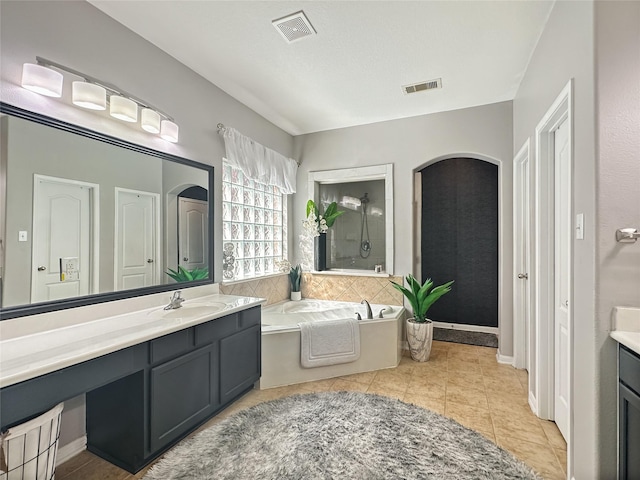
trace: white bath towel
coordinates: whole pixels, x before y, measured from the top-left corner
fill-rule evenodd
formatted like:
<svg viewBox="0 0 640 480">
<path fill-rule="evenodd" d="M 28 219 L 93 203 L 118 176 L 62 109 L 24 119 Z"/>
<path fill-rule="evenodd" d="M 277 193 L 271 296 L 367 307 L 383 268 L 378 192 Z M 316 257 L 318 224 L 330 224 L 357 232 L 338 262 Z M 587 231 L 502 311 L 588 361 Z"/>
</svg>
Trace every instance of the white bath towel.
<svg viewBox="0 0 640 480">
<path fill-rule="evenodd" d="M 301 334 L 301 363 L 303 368 L 310 368 L 354 362 L 360 357 L 360 335 L 358 321 L 351 318 L 345 319 L 299 323 Z"/>
</svg>

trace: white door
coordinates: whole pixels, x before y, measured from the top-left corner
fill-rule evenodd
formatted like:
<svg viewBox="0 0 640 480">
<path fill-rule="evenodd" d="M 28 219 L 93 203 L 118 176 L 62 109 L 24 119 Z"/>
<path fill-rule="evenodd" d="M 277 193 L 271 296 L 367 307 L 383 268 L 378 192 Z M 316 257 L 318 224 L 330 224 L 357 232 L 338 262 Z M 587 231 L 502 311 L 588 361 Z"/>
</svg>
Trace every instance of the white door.
<svg viewBox="0 0 640 480">
<path fill-rule="evenodd" d="M 191 270 L 195 268 L 205 268 L 207 264 L 206 250 L 208 226 L 207 222 L 208 208 L 208 202 L 186 198 L 179 197 L 179 211 L 178 215 L 179 233 L 179 265 L 187 270 Z"/>
<path fill-rule="evenodd" d="M 530 343 L 535 338 L 531 333 L 531 301 L 530 260 L 531 256 L 530 247 L 531 219 L 530 190 L 530 173 L 529 146 L 528 141 L 516 156 L 514 163 L 514 282 L 514 313 L 515 367 L 529 371 L 531 367 L 530 354 L 536 350 Z M 534 380 L 531 374 L 529 379 Z"/>
<path fill-rule="evenodd" d="M 554 409 L 554 419 L 564 438 L 568 439 L 569 415 L 569 374 L 570 348 L 569 329 L 570 307 L 569 302 L 571 287 L 570 283 L 571 261 L 572 224 L 571 219 L 571 188 L 568 121 L 564 120 L 554 132 L 555 194 L 555 212 L 554 229 L 555 233 L 554 260 Z"/>
<path fill-rule="evenodd" d="M 31 303 L 42 302 L 86 295 L 93 292 L 92 283 L 92 255 L 91 246 L 93 225 L 98 220 L 92 218 L 92 203 L 96 186 L 64 179 L 34 175 L 33 218 L 32 276 Z"/>
<path fill-rule="evenodd" d="M 159 239 L 159 213 L 157 207 L 159 203 L 159 194 L 116 188 L 115 193 L 116 204 L 115 233 L 115 290 L 138 288 L 154 285 L 158 283 L 158 267 L 159 247 L 157 243 Z"/>
</svg>

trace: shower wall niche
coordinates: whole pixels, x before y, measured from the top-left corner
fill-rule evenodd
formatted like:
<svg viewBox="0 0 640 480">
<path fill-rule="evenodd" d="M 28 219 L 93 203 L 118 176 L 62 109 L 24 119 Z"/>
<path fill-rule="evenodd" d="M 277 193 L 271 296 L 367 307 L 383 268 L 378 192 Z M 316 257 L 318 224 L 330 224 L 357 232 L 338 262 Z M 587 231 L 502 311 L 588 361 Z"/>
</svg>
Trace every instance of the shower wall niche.
<svg viewBox="0 0 640 480">
<path fill-rule="evenodd" d="M 386 249 L 384 209 L 385 210 L 384 196 L 385 188 L 384 179 L 336 184 L 320 184 L 319 189 L 320 201 L 324 209 L 335 200 L 338 204 L 339 210 L 346 212 L 338 218 L 328 233 L 327 244 L 327 268 L 332 269 L 343 269 L 374 270 L 376 265 L 384 266 Z"/>
<path fill-rule="evenodd" d="M 394 251 L 393 164 L 371 166 L 309 172 L 308 183 L 309 196 L 320 206 L 321 211 L 325 210 L 331 202 L 337 202 L 338 209 L 346 213 L 337 218 L 327 234 L 327 270 L 379 274 L 394 274 Z"/>
</svg>

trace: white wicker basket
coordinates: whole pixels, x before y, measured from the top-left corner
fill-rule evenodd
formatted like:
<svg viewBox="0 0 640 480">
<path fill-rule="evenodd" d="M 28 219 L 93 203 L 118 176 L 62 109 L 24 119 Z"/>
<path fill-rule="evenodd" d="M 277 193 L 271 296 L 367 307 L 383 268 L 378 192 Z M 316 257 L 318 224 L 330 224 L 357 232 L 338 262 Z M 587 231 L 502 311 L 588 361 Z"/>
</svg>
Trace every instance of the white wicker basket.
<svg viewBox="0 0 640 480">
<path fill-rule="evenodd" d="M 11 428 L 2 434 L 2 441 L 0 451 L 0 480 L 53 480 L 55 476 L 56 457 L 60 428 L 60 419 L 64 404 L 60 403 L 54 408 L 38 417 Z"/>
</svg>

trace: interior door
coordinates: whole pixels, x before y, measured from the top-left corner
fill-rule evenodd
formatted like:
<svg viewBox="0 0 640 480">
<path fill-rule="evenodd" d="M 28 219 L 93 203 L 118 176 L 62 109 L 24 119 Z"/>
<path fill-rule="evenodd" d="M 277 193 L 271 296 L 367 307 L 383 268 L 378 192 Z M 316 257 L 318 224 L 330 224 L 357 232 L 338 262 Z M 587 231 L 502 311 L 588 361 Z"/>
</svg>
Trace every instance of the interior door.
<svg viewBox="0 0 640 480">
<path fill-rule="evenodd" d="M 555 213 L 554 226 L 555 234 L 554 257 L 554 359 L 554 419 L 564 438 L 568 439 L 569 413 L 569 359 L 570 351 L 569 346 L 570 288 L 572 226 L 571 217 L 571 190 L 568 120 L 564 120 L 554 133 L 555 193 Z"/>
<path fill-rule="evenodd" d="M 116 200 L 116 213 L 115 290 L 119 290 L 144 287 L 156 284 L 158 275 L 157 269 L 159 229 L 158 210 L 159 194 L 116 188 L 115 194 Z"/>
<path fill-rule="evenodd" d="M 91 294 L 91 246 L 93 225 L 91 215 L 93 186 L 65 179 L 35 175 L 34 180 L 32 254 L 32 280 L 31 299 L 32 303 L 49 301 Z"/>
<path fill-rule="evenodd" d="M 530 353 L 536 351 L 530 344 L 534 337 L 531 333 L 531 285 L 530 276 L 531 240 L 530 165 L 528 147 L 517 155 L 514 167 L 514 267 L 515 271 L 514 288 L 514 315 L 515 347 L 515 367 L 529 371 L 531 367 Z"/>
<path fill-rule="evenodd" d="M 207 222 L 208 203 L 204 201 L 181 197 L 179 197 L 179 212 L 178 216 L 179 230 L 179 265 L 188 270 L 207 267 L 207 258 L 206 254 L 207 236 L 208 229 Z"/>
</svg>

